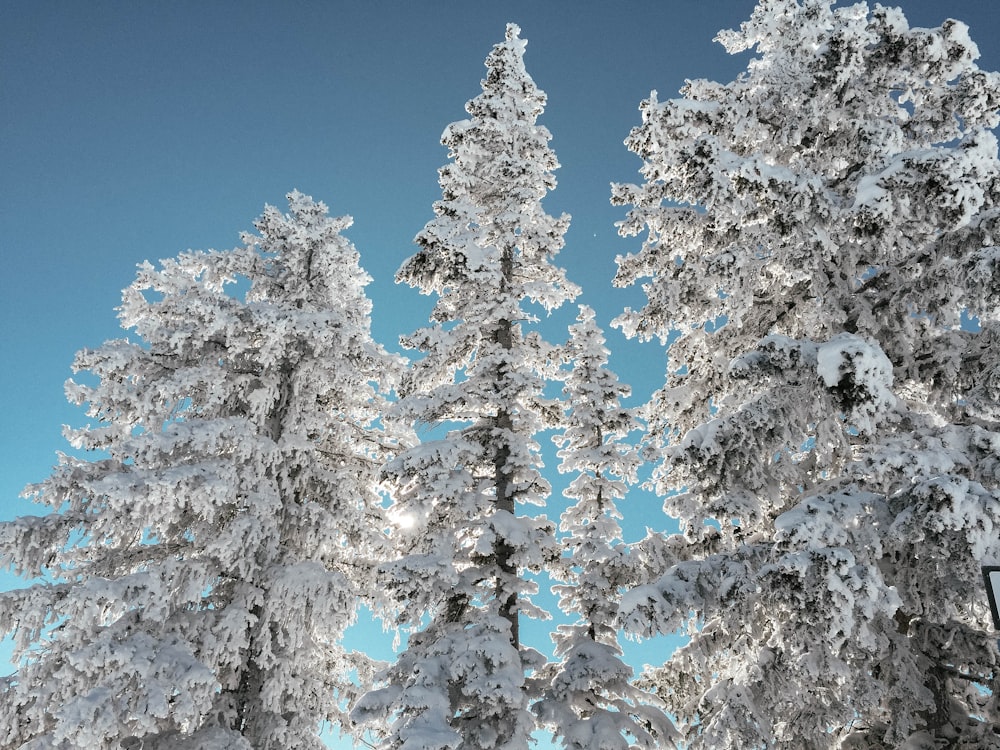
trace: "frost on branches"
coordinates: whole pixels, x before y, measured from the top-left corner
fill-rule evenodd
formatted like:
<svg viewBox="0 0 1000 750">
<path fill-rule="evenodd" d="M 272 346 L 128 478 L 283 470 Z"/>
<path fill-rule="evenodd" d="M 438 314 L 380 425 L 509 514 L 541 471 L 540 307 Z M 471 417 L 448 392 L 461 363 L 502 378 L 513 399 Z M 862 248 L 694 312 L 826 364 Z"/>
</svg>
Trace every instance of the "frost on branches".
<svg viewBox="0 0 1000 750">
<path fill-rule="evenodd" d="M 666 747 L 675 733 L 657 698 L 632 685 L 633 668 L 623 662 L 617 627 L 620 591 L 633 582 L 633 565 L 623 540 L 616 503 L 625 497 L 627 486 L 634 483 L 641 460 L 635 448 L 623 442 L 640 424 L 620 402 L 630 392 L 607 367 L 608 350 L 591 308 L 582 307 L 576 324 L 571 327 L 566 357 L 573 365 L 562 392 L 569 409 L 564 430 L 554 438 L 559 447 L 559 471 L 574 476 L 564 494 L 576 502 L 563 513 L 560 528 L 566 535 L 560 542 L 562 554 L 553 564 L 552 576 L 561 583 L 552 589 L 560 596 L 560 609 L 576 618 L 573 624 L 560 626 L 554 637 L 558 662 L 547 667 L 540 682 L 545 686 L 541 697 L 532 710 L 567 750 L 621 750 Z"/>
<path fill-rule="evenodd" d="M 353 619 L 359 595 L 372 589 L 370 558 L 380 530 L 377 469 L 391 444 L 376 424 L 395 364 L 371 339 L 366 283 L 354 247 L 340 235 L 351 219 L 328 217 L 325 205 L 293 192 L 287 216 L 269 206 L 241 248 L 225 252 L 188 252 L 155 268 L 145 263 L 123 297 L 119 318 L 136 336 L 78 353 L 74 368 L 90 375 L 66 390 L 97 424 L 67 433 L 73 446 L 99 454 L 89 462 L 64 455 L 51 477 L 27 492 L 53 509 L 47 516 L 22 518 L 0 526 L 1 560 L 26 576 L 44 576 L 47 582 L 0 594 L 0 630 L 15 635 L 19 670 L 0 686 L 0 745 L 7 748 L 118 748 L 123 739 L 141 738 L 145 750 L 173 748 L 321 748 L 320 722 L 343 721 L 342 708 L 370 668 L 363 659 L 343 651 L 338 637 Z"/>
<path fill-rule="evenodd" d="M 404 338 L 404 344 L 422 353 L 405 380 L 393 418 L 422 426 L 428 439 L 389 463 L 385 472 L 395 498 L 389 512 L 398 559 L 385 567 L 385 588 L 400 603 L 399 625 L 410 634 L 405 651 L 383 677 L 384 687 L 363 698 L 353 715 L 360 723 L 385 729 L 384 748 L 426 749 L 512 750 L 526 747 L 535 724 L 527 708 L 526 674 L 539 665 L 541 655 L 519 644 L 519 618 L 545 616 L 529 599 L 536 587 L 523 572 L 540 570 L 556 551 L 553 525 L 543 516 L 517 515 L 520 506 L 543 505 L 551 489 L 543 477 L 536 434 L 559 419 L 559 409 L 542 392 L 558 365 L 556 349 L 532 330 L 531 302 L 549 312 L 578 292 L 551 260 L 563 246 L 569 218 L 547 216 L 540 201 L 555 185 L 556 155 L 548 148 L 549 132 L 536 123 L 546 100 L 525 70 L 518 27 L 509 25 L 505 40 L 490 53 L 482 93 L 465 106 L 471 118 L 450 124 L 441 137 L 452 161 L 440 170 L 441 199 L 434 206 L 435 216 L 415 238 L 420 249 L 398 270 L 397 279 L 437 298 L 430 325 Z"/>
<path fill-rule="evenodd" d="M 643 160 L 643 185 L 616 185 L 614 201 L 633 206 L 620 228 L 625 235 L 647 233 L 642 251 L 619 261 L 618 285 L 643 282 L 648 304 L 619 318 L 625 331 L 642 338 L 675 336 L 667 382 L 649 405 L 649 450 L 659 461 L 655 482 L 685 534 L 660 581 L 629 592 L 623 605 L 629 626 L 638 634 L 690 628 L 691 642 L 647 678 L 683 723 L 689 748 L 803 748 L 996 747 L 998 657 L 979 566 L 1000 561 L 1000 233 L 996 128 L 1000 77 L 976 68 L 977 49 L 959 21 L 933 29 L 910 28 L 900 10 L 862 4 L 836 8 L 826 0 L 765 0 L 741 28 L 718 36 L 730 53 L 756 50 L 746 72 L 731 84 L 689 81 L 678 100 L 643 102 L 642 121 L 626 142 Z"/>
</svg>

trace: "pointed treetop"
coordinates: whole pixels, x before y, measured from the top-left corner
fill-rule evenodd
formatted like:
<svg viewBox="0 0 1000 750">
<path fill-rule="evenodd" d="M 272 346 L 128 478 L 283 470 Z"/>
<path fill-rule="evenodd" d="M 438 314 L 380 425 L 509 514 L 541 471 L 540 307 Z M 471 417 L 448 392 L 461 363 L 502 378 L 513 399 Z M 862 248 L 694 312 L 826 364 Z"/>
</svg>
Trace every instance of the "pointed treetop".
<svg viewBox="0 0 1000 750">
<path fill-rule="evenodd" d="M 520 38 L 520 26 L 510 23 L 506 26 L 505 41 L 495 45 L 485 61 L 488 72 L 481 84 L 484 94 L 468 103 L 466 109 L 472 116 L 483 115 L 502 120 L 511 119 L 521 119 L 533 125 L 535 120 L 543 111 L 546 101 L 546 95 L 538 89 L 525 67 L 523 58 L 528 41 Z M 514 117 L 503 117 L 504 112 Z"/>
</svg>

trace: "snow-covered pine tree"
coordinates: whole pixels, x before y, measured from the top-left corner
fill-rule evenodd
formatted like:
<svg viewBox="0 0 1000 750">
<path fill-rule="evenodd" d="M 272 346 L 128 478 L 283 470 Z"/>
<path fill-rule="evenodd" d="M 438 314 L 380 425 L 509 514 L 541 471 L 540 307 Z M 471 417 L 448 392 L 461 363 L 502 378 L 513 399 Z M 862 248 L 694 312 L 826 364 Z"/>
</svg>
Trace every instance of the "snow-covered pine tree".
<svg viewBox="0 0 1000 750">
<path fill-rule="evenodd" d="M 572 365 L 562 393 L 568 409 L 565 428 L 554 437 L 561 462 L 558 470 L 574 477 L 563 494 L 575 502 L 562 514 L 560 528 L 566 535 L 561 541 L 562 555 L 550 565 L 561 609 L 576 619 L 572 624 L 559 626 L 555 639 L 557 662 L 547 668 L 540 681 L 544 686 L 542 695 L 532 710 L 567 750 L 627 750 L 631 747 L 666 748 L 675 732 L 658 699 L 631 684 L 634 669 L 623 661 L 618 638 L 618 611 L 622 589 L 633 584 L 633 568 L 618 520 L 622 517 L 615 503 L 624 499 L 628 485 L 635 483 L 641 460 L 635 447 L 623 441 L 640 426 L 630 410 L 620 404 L 631 392 L 607 366 L 608 350 L 592 309 L 582 305 L 576 324 L 571 326 L 565 357 Z"/>
<path fill-rule="evenodd" d="M 415 238 L 420 250 L 403 264 L 396 279 L 438 297 L 430 325 L 403 339 L 405 345 L 422 353 L 405 380 L 394 417 L 423 426 L 429 439 L 398 456 L 385 470 L 395 499 L 390 511 L 399 558 L 386 569 L 386 588 L 402 604 L 398 624 L 410 633 L 406 648 L 384 676 L 385 686 L 362 700 L 354 714 L 358 721 L 376 728 L 389 723 L 383 747 L 422 750 L 441 748 L 480 750 L 526 748 L 535 723 L 527 708 L 526 675 L 543 657 L 519 642 L 519 617 L 543 615 L 529 600 L 536 587 L 523 571 L 539 571 L 555 548 L 553 525 L 543 517 L 516 515 L 520 505 L 543 505 L 551 489 L 542 476 L 537 433 L 560 416 L 542 391 L 556 364 L 554 350 L 533 328 L 529 302 L 551 311 L 578 293 L 551 260 L 563 246 L 569 218 L 547 216 L 540 201 L 555 185 L 556 157 L 548 145 L 549 131 L 536 123 L 546 99 L 525 70 L 519 28 L 509 24 L 505 38 L 488 56 L 481 94 L 465 106 L 471 118 L 450 124 L 441 137 L 452 161 L 439 171 L 443 198 L 434 205 L 435 216 Z"/>
<path fill-rule="evenodd" d="M 338 639 L 355 614 L 359 595 L 371 590 L 374 566 L 365 564 L 381 531 L 378 470 L 392 443 L 378 425 L 386 388 L 400 367 L 370 338 L 370 307 L 356 249 L 340 234 L 352 220 L 327 217 L 327 207 L 297 192 L 289 195 L 290 215 L 268 207 L 241 249 L 187 253 L 154 267 L 146 262 L 124 295 L 119 318 L 136 340 L 117 340 L 78 354 L 73 367 L 93 377 L 67 386 L 68 393 L 98 424 L 67 433 L 73 446 L 105 455 L 88 461 L 64 455 L 51 477 L 27 491 L 52 511 L 0 525 L 1 560 L 25 575 L 46 577 L 46 582 L 0 594 L 0 631 L 14 632 L 20 669 L 0 686 L 0 745 L 6 748 L 116 748 L 141 744 L 145 748 L 279 749 L 324 747 L 318 735 L 323 722 L 343 720 L 342 706 L 370 665 L 346 653 Z"/>
<path fill-rule="evenodd" d="M 1000 560 L 1000 274 L 997 138 L 1000 76 L 979 70 L 966 26 L 953 20 L 933 29 L 910 28 L 900 9 L 834 6 L 826 0 L 763 0 L 740 29 L 718 36 L 730 53 L 757 50 L 745 73 L 729 84 L 691 80 L 676 101 L 647 100 L 626 145 L 643 159 L 644 185 L 616 185 L 614 201 L 633 205 L 620 229 L 628 236 L 648 231 L 642 251 L 619 260 L 618 285 L 643 281 L 648 304 L 619 318 L 627 333 L 645 338 L 674 336 L 666 385 L 649 404 L 649 450 L 660 457 L 655 483 L 684 530 L 660 581 L 626 594 L 625 617 L 636 633 L 693 628 L 691 642 L 647 678 L 684 723 L 688 748 L 803 748 L 998 747 L 998 657 L 979 566 Z"/>
</svg>

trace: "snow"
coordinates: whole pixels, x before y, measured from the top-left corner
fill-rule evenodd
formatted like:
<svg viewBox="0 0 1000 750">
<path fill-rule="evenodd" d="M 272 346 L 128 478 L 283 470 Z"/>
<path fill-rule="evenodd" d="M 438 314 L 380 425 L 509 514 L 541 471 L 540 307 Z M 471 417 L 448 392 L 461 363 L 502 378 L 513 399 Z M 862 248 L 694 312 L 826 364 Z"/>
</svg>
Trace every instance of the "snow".
<svg viewBox="0 0 1000 750">
<path fill-rule="evenodd" d="M 666 342 L 671 365 L 663 387 L 647 405 L 644 456 L 654 463 L 651 484 L 684 532 L 655 545 L 660 572 L 622 596 L 621 619 L 629 633 L 644 636 L 694 625 L 690 643 L 642 679 L 671 701 L 685 747 L 893 747 L 952 744 L 954 730 L 978 747 L 996 719 L 973 692 L 987 690 L 996 657 L 995 637 L 987 632 L 978 565 L 998 558 L 998 464 L 976 430 L 997 435 L 995 325 L 972 331 L 967 316 L 997 309 L 993 258 L 999 160 L 996 140 L 1000 79 L 973 65 L 977 52 L 964 25 L 949 20 L 937 29 L 910 29 L 901 10 L 859 4 L 761 2 L 746 23 L 717 37 L 730 53 L 753 49 L 757 58 L 731 83 L 690 80 L 676 100 L 642 102 L 642 122 L 625 142 L 642 160 L 643 184 L 613 186 L 613 202 L 628 208 L 620 233 L 643 238 L 642 250 L 618 259 L 617 286 L 641 285 L 647 302 L 617 321 L 627 335 Z M 933 663 L 959 664 L 975 673 L 976 690 L 926 668 Z M 930 727 L 926 717 L 947 703 L 962 727 Z"/>
<path fill-rule="evenodd" d="M 119 311 L 131 337 L 79 352 L 67 394 L 95 423 L 66 433 L 71 445 L 101 455 L 89 461 L 63 455 L 50 477 L 27 492 L 53 509 L 49 515 L 0 524 L 0 561 L 40 582 L 0 595 L 0 630 L 14 635 L 19 675 L 0 684 L 0 742 L 11 747 L 281 748 L 314 748 L 323 724 L 376 734 L 384 750 L 526 750 L 539 727 L 567 748 L 929 747 L 990 739 L 998 708 L 984 697 L 1000 656 L 986 620 L 978 567 L 1000 560 L 1000 361 L 996 238 L 1000 77 L 981 72 L 965 25 L 912 29 L 899 9 L 777 0 L 761 3 L 741 28 L 718 35 L 726 49 L 757 54 L 734 82 L 689 81 L 677 100 L 648 99 L 626 145 L 643 160 L 641 185 L 614 185 L 613 202 L 630 206 L 621 233 L 646 236 L 641 251 L 619 258 L 618 286 L 641 284 L 647 303 L 618 319 L 626 335 L 662 341 L 671 359 L 664 386 L 639 413 L 622 405 L 630 390 L 607 368 L 609 350 L 593 309 L 582 305 L 565 344 L 543 338 L 535 304 L 552 313 L 581 293 L 557 264 L 570 222 L 543 209 L 558 163 L 539 118 L 547 100 L 524 68 L 525 41 L 514 23 L 489 55 L 481 92 L 442 134 L 450 162 L 439 171 L 442 195 L 396 278 L 435 298 L 430 322 L 402 340 L 418 357 L 408 367 L 371 338 L 367 275 L 344 232 L 353 220 L 294 190 L 286 213 L 270 205 L 233 251 L 192 251 L 139 269 Z M 648 465 L 648 484 L 682 528 L 626 545 L 619 522 Z M 342 637 L 361 605 L 376 613 L 402 644 L 387 665 L 346 649 Z M 688 632 L 687 644 L 637 678 L 623 656 L 621 632 L 638 637 Z M 519 626 L 551 616 L 537 601 L 539 575 L 551 578 L 561 613 L 551 660 L 520 643 Z M 554 503 L 539 442 L 552 434 L 567 488 L 558 525 L 543 510 Z M 946 704 L 950 725 L 930 720 Z"/>
<path fill-rule="evenodd" d="M 261 235 L 243 234 L 246 246 L 229 251 L 189 252 L 155 266 L 145 263 L 123 296 L 121 317 L 140 343 L 117 341 L 77 355 L 76 369 L 89 371 L 97 385 L 70 385 L 68 392 L 99 423 L 68 435 L 80 447 L 105 451 L 105 457 L 88 461 L 64 456 L 50 478 L 27 491 L 54 509 L 36 522 L 15 521 L 0 527 L 7 557 L 28 575 L 47 577 L 26 589 L 0 597 L 19 611 L 0 624 L 18 633 L 15 656 L 26 657 L 0 704 L 5 746 L 110 747 L 119 738 L 139 737 L 147 747 L 250 748 L 274 740 L 289 748 L 313 748 L 321 723 L 344 720 L 340 702 L 356 690 L 356 675 L 366 660 L 346 653 L 338 641 L 361 601 L 369 601 L 373 572 L 362 564 L 381 538 L 376 470 L 393 439 L 374 427 L 386 404 L 374 383 L 393 383 L 398 363 L 370 339 L 369 310 L 356 250 L 338 232 L 350 219 L 330 219 L 325 206 L 293 191 L 288 215 L 268 207 L 257 225 Z M 249 280 L 245 300 L 229 295 L 224 287 L 238 276 Z M 368 433 L 368 440 L 344 439 L 345 421 Z"/>
</svg>

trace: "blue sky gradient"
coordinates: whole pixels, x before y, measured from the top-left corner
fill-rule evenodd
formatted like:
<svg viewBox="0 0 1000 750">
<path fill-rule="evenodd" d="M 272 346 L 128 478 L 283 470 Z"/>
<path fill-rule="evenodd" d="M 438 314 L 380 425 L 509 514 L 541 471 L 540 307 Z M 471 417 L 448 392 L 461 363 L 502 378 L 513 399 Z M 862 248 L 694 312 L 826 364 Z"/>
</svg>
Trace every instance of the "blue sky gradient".
<svg viewBox="0 0 1000 750">
<path fill-rule="evenodd" d="M 375 335 L 389 347 L 425 319 L 430 301 L 392 282 L 396 267 L 413 252 L 412 238 L 432 216 L 431 204 L 440 196 L 436 170 L 448 160 L 438 137 L 449 122 L 464 118 L 464 103 L 478 93 L 486 56 L 510 20 L 522 27 L 528 70 L 550 99 L 541 121 L 553 132 L 560 187 L 545 201 L 549 212 L 574 215 L 561 261 L 606 330 L 614 368 L 634 389 L 637 404 L 662 382 L 665 355 L 661 346 L 626 341 L 609 323 L 625 306 L 642 304 L 639 291 L 611 289 L 615 256 L 636 248 L 614 230 L 624 211 L 609 204 L 610 181 L 637 181 L 639 162 L 621 143 L 639 119 L 638 104 L 654 88 L 662 99 L 675 95 L 686 77 L 730 81 L 745 66 L 748 56 L 729 57 L 713 39 L 719 29 L 737 26 L 753 9 L 752 0 L 644 0 L 637 2 L 293 2 L 87 2 L 15 0 L 0 5 L 0 249 L 5 267 L 0 279 L 0 382 L 5 418 L 0 438 L 0 518 L 38 510 L 16 497 L 26 484 L 45 478 L 65 444 L 60 425 L 86 423 L 82 412 L 66 403 L 62 389 L 75 351 L 122 335 L 114 311 L 139 262 L 174 256 L 182 250 L 233 247 L 267 202 L 284 208 L 286 192 L 297 188 L 356 220 L 345 234 L 356 244 L 372 277 Z M 903 0 L 910 25 L 935 26 L 949 16 L 968 22 L 985 69 L 1000 70 L 1000 12 L 983 0 Z M 664 524 L 657 500 L 637 500 L 631 531 Z M 575 307 L 557 321 L 562 330 L 575 316 Z"/>
</svg>

